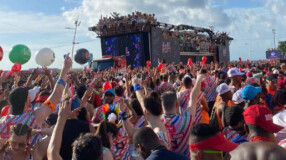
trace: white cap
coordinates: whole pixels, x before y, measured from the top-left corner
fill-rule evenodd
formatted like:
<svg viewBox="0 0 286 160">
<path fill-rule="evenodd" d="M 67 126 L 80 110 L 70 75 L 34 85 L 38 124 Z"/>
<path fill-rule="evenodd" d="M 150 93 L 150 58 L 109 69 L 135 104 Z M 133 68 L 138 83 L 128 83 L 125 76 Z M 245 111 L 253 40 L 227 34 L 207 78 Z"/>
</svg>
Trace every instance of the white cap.
<svg viewBox="0 0 286 160">
<path fill-rule="evenodd" d="M 273 74 L 279 74 L 279 72 L 276 68 L 273 72 Z"/>
<path fill-rule="evenodd" d="M 235 88 L 228 87 L 226 83 L 223 83 L 219 85 L 216 90 L 220 96 L 221 95 L 222 95 L 227 92 L 232 90 L 233 89 Z"/>
<path fill-rule="evenodd" d="M 232 69 L 228 70 L 227 75 L 228 73 L 228 77 L 231 77 L 239 75 L 240 76 L 244 74 L 245 73 L 241 73 L 238 69 L 239 68 L 230 68 Z"/>
<path fill-rule="evenodd" d="M 30 96 L 31 102 L 34 101 L 35 97 L 36 99 L 36 96 L 40 89 L 40 87 L 36 87 L 38 86 L 34 87 L 34 88 L 29 90 L 29 94 Z"/>
<path fill-rule="evenodd" d="M 243 102 L 244 102 L 244 101 L 241 94 L 241 89 L 237 90 L 233 95 L 232 100 L 235 104 L 239 104 Z"/>
</svg>

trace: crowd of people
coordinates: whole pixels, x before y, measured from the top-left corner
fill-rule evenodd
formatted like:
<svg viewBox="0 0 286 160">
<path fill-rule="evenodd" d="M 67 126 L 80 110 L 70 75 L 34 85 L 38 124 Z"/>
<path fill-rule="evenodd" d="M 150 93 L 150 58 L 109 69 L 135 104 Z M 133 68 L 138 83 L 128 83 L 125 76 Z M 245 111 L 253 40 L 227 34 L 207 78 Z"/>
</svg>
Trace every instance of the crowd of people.
<svg viewBox="0 0 286 160">
<path fill-rule="evenodd" d="M 192 64 L 191 66 L 182 64 L 166 64 L 164 60 L 157 60 L 160 64 L 158 68 L 133 68 L 129 65 L 126 72 L 121 73 L 115 68 L 96 72 L 84 70 L 80 71 L 72 71 L 72 61 L 68 54 L 64 61 L 60 74 L 54 74 L 47 68 L 43 68 L 42 72 L 36 69 L 28 75 L 20 75 L 16 72 L 10 77 L 6 77 L 4 72 L 1 76 L 0 105 L 1 112 L 0 123 L 0 159 L 7 160 L 41 160 L 45 159 L 52 160 L 139 160 L 143 159 L 152 160 L 256 160 L 286 160 L 286 102 L 285 79 L 286 66 L 277 61 L 235 62 L 224 64 L 213 63 L 209 64 Z"/>
<path fill-rule="evenodd" d="M 97 29 L 98 33 L 102 36 L 106 36 L 111 35 L 130 32 L 133 31 L 145 31 L 149 29 L 150 30 L 146 24 L 153 24 L 153 25 L 157 23 L 157 19 L 155 18 L 155 14 L 150 14 L 144 13 L 137 11 L 133 12 L 131 13 L 133 14 L 129 14 L 126 16 L 120 16 L 120 14 L 116 13 L 111 13 L 111 16 L 101 17 L 97 25 Z"/>
</svg>

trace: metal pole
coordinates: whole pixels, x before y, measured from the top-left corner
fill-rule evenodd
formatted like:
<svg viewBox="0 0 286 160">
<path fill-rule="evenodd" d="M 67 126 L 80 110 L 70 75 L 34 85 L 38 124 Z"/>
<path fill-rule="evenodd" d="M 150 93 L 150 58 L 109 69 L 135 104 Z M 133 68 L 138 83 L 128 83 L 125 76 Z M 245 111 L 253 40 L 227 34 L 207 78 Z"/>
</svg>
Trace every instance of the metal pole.
<svg viewBox="0 0 286 160">
<path fill-rule="evenodd" d="M 274 50 L 276 47 L 275 36 L 276 32 L 275 29 L 272 29 L 273 36 L 274 44 Z"/>
<path fill-rule="evenodd" d="M 74 30 L 74 35 L 72 45 L 72 61 L 74 58 L 74 50 L 75 40 L 77 28 L 77 25 L 74 26 L 76 26 Z"/>
</svg>

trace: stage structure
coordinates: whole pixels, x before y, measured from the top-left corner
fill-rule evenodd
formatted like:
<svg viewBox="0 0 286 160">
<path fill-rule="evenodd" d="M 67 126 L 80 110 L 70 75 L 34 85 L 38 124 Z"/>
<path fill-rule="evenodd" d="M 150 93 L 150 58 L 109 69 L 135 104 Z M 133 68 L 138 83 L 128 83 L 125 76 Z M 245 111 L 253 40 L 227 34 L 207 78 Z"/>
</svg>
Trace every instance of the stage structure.
<svg viewBox="0 0 286 160">
<path fill-rule="evenodd" d="M 211 29 L 191 26 L 189 25 L 175 25 L 159 22 L 155 18 L 155 14 L 144 14 L 140 12 L 135 12 L 126 16 L 121 16 L 117 13 L 112 13 L 112 17 L 101 18 L 96 26 L 90 27 L 89 30 L 95 32 L 100 39 L 101 37 L 102 56 L 125 56 L 126 58 L 127 64 L 136 67 L 145 66 L 147 60 L 151 60 L 151 65 L 158 65 L 158 59 L 165 59 L 167 63 L 177 63 L 182 62 L 186 64 L 189 58 L 192 58 L 193 62 L 200 61 L 203 56 L 207 56 L 207 64 L 212 61 L 222 63 L 227 63 L 230 61 L 229 50 L 229 46 L 233 38 L 229 37 L 227 33 L 223 32 L 222 33 L 216 32 L 216 33 Z"/>
</svg>

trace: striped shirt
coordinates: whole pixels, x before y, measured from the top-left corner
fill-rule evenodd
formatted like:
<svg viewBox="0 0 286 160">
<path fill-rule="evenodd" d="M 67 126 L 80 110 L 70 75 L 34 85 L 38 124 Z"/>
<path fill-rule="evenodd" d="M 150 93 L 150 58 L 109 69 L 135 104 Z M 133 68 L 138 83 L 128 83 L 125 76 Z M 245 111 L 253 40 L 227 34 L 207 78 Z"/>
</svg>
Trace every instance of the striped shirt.
<svg viewBox="0 0 286 160">
<path fill-rule="evenodd" d="M 164 92 L 168 91 L 172 91 L 173 89 L 172 83 L 171 85 L 169 82 L 162 82 L 160 86 L 160 89 L 161 87 L 164 91 Z"/>
<path fill-rule="evenodd" d="M 203 97 L 204 93 L 202 92 L 200 92 L 197 99 L 196 107 L 196 111 L 194 125 L 202 123 L 201 122 L 202 118 L 202 114 L 201 101 Z"/>
<path fill-rule="evenodd" d="M 190 98 L 190 96 L 192 89 L 185 89 L 185 90 L 178 93 L 177 94 L 177 99 L 180 106 L 180 110 L 181 112 L 179 113 L 183 113 L 185 111 L 189 104 Z"/>
<path fill-rule="evenodd" d="M 234 143 L 240 144 L 242 143 L 249 142 L 249 139 L 247 134 L 241 135 L 237 133 L 238 132 L 232 130 L 229 128 L 227 128 L 224 132 L 226 139 Z"/>
<path fill-rule="evenodd" d="M 33 110 L 29 110 L 28 112 L 20 114 L 21 115 L 9 115 L 1 117 L 0 122 L 0 137 L 3 139 L 8 139 L 9 137 L 10 131 L 10 127 L 17 124 L 25 124 L 29 126 L 29 127 L 33 129 L 36 129 L 41 128 L 37 125 L 36 120 L 33 114 Z"/>
<path fill-rule="evenodd" d="M 192 122 L 192 118 L 189 112 L 185 112 L 181 115 L 173 114 L 164 114 L 163 119 L 163 123 L 165 126 L 167 131 L 167 135 L 170 140 L 169 143 L 170 150 L 180 154 L 182 154 L 188 157 L 190 157 L 190 154 L 188 146 L 189 137 L 191 132 Z"/>
<path fill-rule="evenodd" d="M 216 90 L 216 78 L 213 76 L 209 76 L 205 78 L 204 81 L 206 84 L 205 89 L 204 91 L 207 102 L 211 102 L 216 100 L 217 93 Z"/>
</svg>

